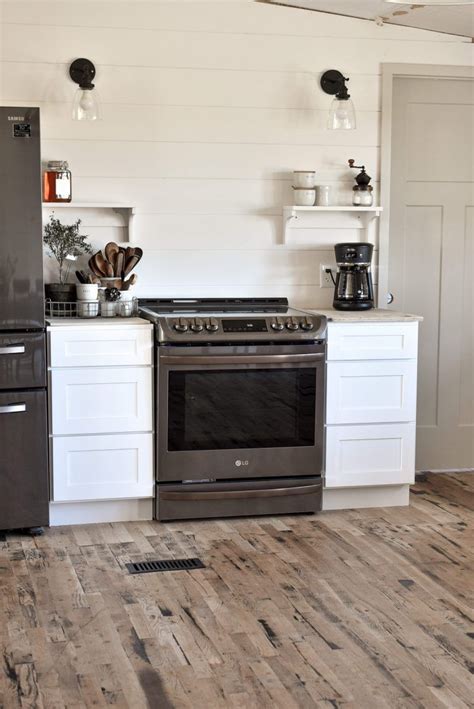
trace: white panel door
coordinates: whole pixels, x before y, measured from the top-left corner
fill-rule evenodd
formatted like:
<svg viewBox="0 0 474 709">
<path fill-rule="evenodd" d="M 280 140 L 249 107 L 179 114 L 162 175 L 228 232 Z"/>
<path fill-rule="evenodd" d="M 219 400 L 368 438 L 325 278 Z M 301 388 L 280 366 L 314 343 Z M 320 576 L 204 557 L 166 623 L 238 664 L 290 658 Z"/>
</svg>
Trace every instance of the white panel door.
<svg viewBox="0 0 474 709">
<path fill-rule="evenodd" d="M 56 369 L 50 373 L 51 401 L 51 431 L 54 435 L 112 433 L 146 431 L 152 431 L 152 369 L 148 367 L 113 367 L 109 368 Z"/>
<path fill-rule="evenodd" d="M 392 117 L 388 290 L 394 294 L 393 309 L 419 313 L 425 318 L 420 327 L 418 401 L 417 470 L 474 468 L 474 204 L 474 80 L 464 79 L 395 77 L 394 81 Z"/>
<path fill-rule="evenodd" d="M 348 360 L 417 359 L 418 322 L 404 323 L 328 323 L 328 333 L 327 360 Z"/>
<path fill-rule="evenodd" d="M 153 434 L 141 434 L 55 437 L 52 442 L 52 459 L 53 501 L 72 501 L 148 497 L 153 496 Z"/>
<path fill-rule="evenodd" d="M 153 334 L 152 327 L 147 325 L 134 326 L 120 326 L 108 325 L 102 329 L 95 325 L 90 327 L 80 326 L 50 328 L 48 332 L 49 344 L 49 363 L 50 367 L 119 366 L 127 365 L 134 366 L 152 364 L 153 350 Z"/>
<path fill-rule="evenodd" d="M 414 483 L 414 468 L 416 423 L 392 424 L 344 426 L 328 426 L 326 430 L 326 459 L 325 486 L 330 488 L 386 485 Z"/>
<path fill-rule="evenodd" d="M 327 424 L 382 423 L 415 421 L 416 411 L 416 360 L 393 360 L 395 361 L 327 362 L 327 375 L 326 420 Z"/>
</svg>

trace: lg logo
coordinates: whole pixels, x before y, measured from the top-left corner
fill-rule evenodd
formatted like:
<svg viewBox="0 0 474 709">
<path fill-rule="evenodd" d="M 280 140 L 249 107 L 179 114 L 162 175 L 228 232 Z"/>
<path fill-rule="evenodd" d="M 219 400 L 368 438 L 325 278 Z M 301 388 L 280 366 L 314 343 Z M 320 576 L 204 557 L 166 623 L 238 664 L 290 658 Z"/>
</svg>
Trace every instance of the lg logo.
<svg viewBox="0 0 474 709">
<path fill-rule="evenodd" d="M 244 466 L 248 466 L 249 464 L 249 460 L 236 460 L 235 462 L 235 466 L 239 467 Z"/>
</svg>

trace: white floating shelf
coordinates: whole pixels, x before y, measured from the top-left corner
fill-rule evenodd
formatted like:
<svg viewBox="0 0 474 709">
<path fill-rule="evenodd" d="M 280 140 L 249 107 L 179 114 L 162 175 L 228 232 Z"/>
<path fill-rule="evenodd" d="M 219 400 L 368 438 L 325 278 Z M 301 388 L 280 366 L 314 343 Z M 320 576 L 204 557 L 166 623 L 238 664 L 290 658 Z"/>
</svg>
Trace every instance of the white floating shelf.
<svg viewBox="0 0 474 709">
<path fill-rule="evenodd" d="M 122 216 L 125 226 L 128 231 L 128 241 L 125 243 L 132 243 L 132 225 L 135 212 L 135 207 L 130 205 L 110 202 L 88 202 L 72 201 L 70 202 L 43 202 L 42 205 L 43 209 L 49 209 L 53 210 L 60 209 L 74 209 L 78 210 L 83 209 L 110 209 Z"/>
<path fill-rule="evenodd" d="M 344 215 L 350 216 L 354 224 L 354 216 L 358 221 L 361 227 L 368 232 L 370 224 L 379 217 L 383 210 L 383 207 L 375 206 L 368 207 L 364 206 L 331 206 L 327 207 L 313 206 L 300 206 L 292 205 L 283 207 L 283 221 L 284 241 L 287 242 L 287 230 L 290 226 L 292 221 L 298 219 L 299 215 L 313 215 L 315 218 L 315 228 L 318 224 L 317 217 L 322 215 L 341 214 L 341 221 L 338 226 L 344 227 Z M 331 220 L 334 227 L 335 225 L 334 220 Z"/>
</svg>

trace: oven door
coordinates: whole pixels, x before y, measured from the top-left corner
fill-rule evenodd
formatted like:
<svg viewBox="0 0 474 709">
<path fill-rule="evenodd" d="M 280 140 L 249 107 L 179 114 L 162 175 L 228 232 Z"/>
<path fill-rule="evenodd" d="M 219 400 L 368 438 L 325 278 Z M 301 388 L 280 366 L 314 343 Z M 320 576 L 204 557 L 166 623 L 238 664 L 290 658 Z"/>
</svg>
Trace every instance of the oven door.
<svg viewBox="0 0 474 709">
<path fill-rule="evenodd" d="M 158 435 L 157 478 L 159 482 L 193 481 L 321 475 L 323 460 L 323 431 L 325 353 L 324 344 L 315 343 L 307 345 L 268 345 L 160 347 L 158 354 L 157 400 L 158 404 Z"/>
</svg>

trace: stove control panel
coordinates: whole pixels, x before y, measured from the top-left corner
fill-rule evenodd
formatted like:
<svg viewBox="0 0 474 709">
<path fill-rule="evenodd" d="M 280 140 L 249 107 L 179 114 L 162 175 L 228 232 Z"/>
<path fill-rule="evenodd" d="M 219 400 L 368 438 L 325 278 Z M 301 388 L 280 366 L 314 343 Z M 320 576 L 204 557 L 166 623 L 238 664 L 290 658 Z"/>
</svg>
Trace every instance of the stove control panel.
<svg viewBox="0 0 474 709">
<path fill-rule="evenodd" d="M 230 334 L 248 334 L 257 333 L 261 334 L 271 332 L 275 334 L 295 333 L 299 331 L 309 332 L 315 328 L 313 320 L 308 316 L 277 316 L 272 318 L 226 318 L 204 317 L 180 317 L 173 321 L 172 327 L 175 332 L 181 334 L 219 333 Z"/>
</svg>

